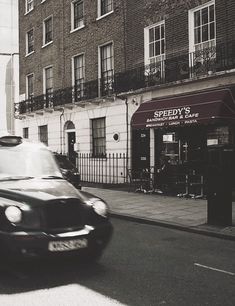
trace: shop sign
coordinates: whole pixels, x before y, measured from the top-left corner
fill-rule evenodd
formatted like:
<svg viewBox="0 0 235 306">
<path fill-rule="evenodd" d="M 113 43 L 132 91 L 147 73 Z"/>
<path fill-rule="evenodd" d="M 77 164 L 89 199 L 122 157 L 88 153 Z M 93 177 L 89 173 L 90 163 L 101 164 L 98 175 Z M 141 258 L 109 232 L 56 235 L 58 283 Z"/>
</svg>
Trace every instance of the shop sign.
<svg viewBox="0 0 235 306">
<path fill-rule="evenodd" d="M 199 118 L 199 113 L 197 112 L 193 112 L 190 106 L 186 106 L 186 107 L 173 108 L 169 109 L 156 110 L 153 114 L 153 118 L 147 118 L 146 123 L 146 127 L 161 126 L 169 125 L 170 126 L 175 126 L 183 124 L 192 124 L 197 123 L 197 119 Z"/>
</svg>

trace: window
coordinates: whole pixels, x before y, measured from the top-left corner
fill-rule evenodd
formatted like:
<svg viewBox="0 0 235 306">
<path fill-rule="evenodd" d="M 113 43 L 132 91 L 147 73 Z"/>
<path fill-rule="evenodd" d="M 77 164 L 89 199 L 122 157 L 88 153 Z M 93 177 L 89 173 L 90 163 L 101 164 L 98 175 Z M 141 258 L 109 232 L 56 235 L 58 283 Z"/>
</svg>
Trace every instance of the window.
<svg viewBox="0 0 235 306">
<path fill-rule="evenodd" d="M 100 17 L 107 14 L 112 12 L 113 10 L 113 0 L 98 0 L 98 17 Z"/>
<path fill-rule="evenodd" d="M 72 7 L 71 14 L 71 26 L 72 30 L 74 30 L 80 28 L 84 26 L 84 4 L 82 0 L 77 0 L 79 1 L 73 1 L 71 4 L 71 9 Z"/>
<path fill-rule="evenodd" d="M 193 15 L 194 23 L 194 44 L 195 50 L 199 50 L 205 48 L 212 47 L 215 43 L 215 10 L 214 3 L 210 5 L 202 8 L 195 11 L 194 11 Z"/>
<path fill-rule="evenodd" d="M 34 76 L 35 75 L 31 74 L 27 76 L 26 79 L 26 83 L 27 89 L 26 87 L 27 98 L 30 99 L 34 96 Z"/>
<path fill-rule="evenodd" d="M 48 146 L 48 129 L 47 125 L 42 125 L 44 126 L 40 126 L 38 127 L 39 141 L 40 141 L 46 145 Z"/>
<path fill-rule="evenodd" d="M 44 76 L 45 92 L 47 94 L 49 94 L 53 92 L 53 68 L 51 67 L 46 67 L 48 68 L 45 68 L 44 72 Z"/>
<path fill-rule="evenodd" d="M 34 32 L 32 28 L 31 30 L 27 32 L 26 39 L 26 54 L 29 54 L 33 52 L 34 50 Z"/>
<path fill-rule="evenodd" d="M 101 79 L 100 86 L 101 84 L 100 93 L 102 96 L 106 95 L 110 95 L 113 91 L 113 79 L 114 75 L 113 60 L 114 62 L 113 55 L 113 45 L 111 42 L 110 44 L 100 47 L 100 75 Z"/>
<path fill-rule="evenodd" d="M 84 58 L 84 54 L 80 54 L 82 55 L 75 56 L 73 59 L 74 71 L 74 97 L 75 101 L 77 101 L 81 99 L 84 95 L 84 81 L 85 73 Z"/>
<path fill-rule="evenodd" d="M 29 138 L 29 128 L 27 127 L 25 128 L 23 128 L 23 138 Z"/>
<path fill-rule="evenodd" d="M 34 5 L 34 0 L 26 0 L 25 4 L 26 12 L 27 13 L 31 11 L 32 9 L 33 11 Z"/>
<path fill-rule="evenodd" d="M 52 67 L 48 67 L 44 69 L 44 87 L 45 99 L 45 103 L 44 107 L 48 108 L 53 106 L 53 69 Z"/>
<path fill-rule="evenodd" d="M 144 29 L 145 51 L 145 62 L 146 68 L 145 73 L 148 77 L 149 74 L 152 78 L 153 75 L 159 79 L 160 79 L 164 78 L 165 64 L 164 65 L 165 57 L 165 26 L 164 22 L 162 22 L 151 26 Z"/>
<path fill-rule="evenodd" d="M 98 118 L 96 119 L 92 119 L 92 152 L 94 157 L 104 157 L 106 153 L 106 135 L 105 137 L 106 132 L 105 123 L 105 118 Z"/>
<path fill-rule="evenodd" d="M 52 20 L 52 17 L 47 18 L 44 22 L 44 38 L 43 42 L 45 46 L 47 44 L 51 42 L 52 42 L 53 38 Z"/>
<path fill-rule="evenodd" d="M 214 1 L 211 1 L 205 5 L 195 9 L 189 11 L 189 27 L 190 25 L 189 34 L 189 41 L 190 61 L 190 65 L 193 69 L 192 74 L 204 74 L 214 70 L 215 66 L 216 48 L 216 29 L 215 10 L 215 6 Z"/>
</svg>

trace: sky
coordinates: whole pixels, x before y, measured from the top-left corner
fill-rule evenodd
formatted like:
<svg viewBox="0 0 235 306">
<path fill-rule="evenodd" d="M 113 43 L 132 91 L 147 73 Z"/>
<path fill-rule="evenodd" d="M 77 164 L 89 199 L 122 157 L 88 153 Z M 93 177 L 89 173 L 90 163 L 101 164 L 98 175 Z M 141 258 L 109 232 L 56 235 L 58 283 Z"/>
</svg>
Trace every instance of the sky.
<svg viewBox="0 0 235 306">
<path fill-rule="evenodd" d="M 0 0 L 0 130 L 4 130 L 6 122 L 6 96 L 5 91 L 6 87 L 5 80 L 6 68 L 7 64 L 11 58 L 11 56 L 2 55 L 2 53 L 18 53 L 18 0 Z M 14 62 L 18 61 L 18 56 L 14 57 Z M 15 78 L 18 79 L 18 73 L 16 73 Z M 14 83 L 19 83 L 16 79 Z M 10 86 L 10 84 L 7 85 Z"/>
</svg>

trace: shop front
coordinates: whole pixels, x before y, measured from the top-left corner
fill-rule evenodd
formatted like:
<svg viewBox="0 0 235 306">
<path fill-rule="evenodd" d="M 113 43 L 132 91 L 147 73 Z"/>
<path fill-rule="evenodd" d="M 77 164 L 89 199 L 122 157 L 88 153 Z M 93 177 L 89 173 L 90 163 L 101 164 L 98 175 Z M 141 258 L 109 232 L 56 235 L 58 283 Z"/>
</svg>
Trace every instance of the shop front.
<svg viewBox="0 0 235 306">
<path fill-rule="evenodd" d="M 153 177 L 153 189 L 172 194 L 198 198 L 206 196 L 206 180 L 209 162 L 223 167 L 228 155 L 220 152 L 234 152 L 233 148 L 235 143 L 235 104 L 232 87 L 212 90 L 153 100 L 142 103 L 139 108 L 134 114 L 132 118 L 132 168 L 143 168 L 148 167 Z"/>
</svg>

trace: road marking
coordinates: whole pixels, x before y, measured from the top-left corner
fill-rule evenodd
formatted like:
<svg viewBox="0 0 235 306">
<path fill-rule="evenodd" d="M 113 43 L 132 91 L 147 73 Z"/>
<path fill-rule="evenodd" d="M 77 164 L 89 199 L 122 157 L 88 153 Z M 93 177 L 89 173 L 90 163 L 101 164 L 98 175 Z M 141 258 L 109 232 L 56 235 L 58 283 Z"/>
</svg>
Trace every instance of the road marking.
<svg viewBox="0 0 235 306">
<path fill-rule="evenodd" d="M 195 266 L 197 266 L 208 269 L 219 272 L 234 276 L 235 274 L 235 273 L 219 269 L 211 267 L 204 265 L 202 265 L 198 263 L 194 263 Z"/>
</svg>

